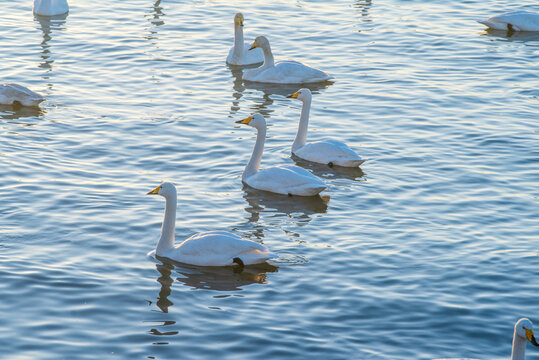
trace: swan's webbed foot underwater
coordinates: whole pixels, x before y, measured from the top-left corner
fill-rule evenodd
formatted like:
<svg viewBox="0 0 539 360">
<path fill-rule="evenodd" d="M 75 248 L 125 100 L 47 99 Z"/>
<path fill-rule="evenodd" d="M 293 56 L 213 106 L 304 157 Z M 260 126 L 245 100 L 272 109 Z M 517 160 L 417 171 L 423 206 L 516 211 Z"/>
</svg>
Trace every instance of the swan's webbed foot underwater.
<svg viewBox="0 0 539 360">
<path fill-rule="evenodd" d="M 333 162 L 329 162 L 328 165 L 329 167 L 333 167 L 334 166 Z"/>
<path fill-rule="evenodd" d="M 234 273 L 241 273 L 244 269 L 245 265 L 243 261 L 238 257 L 236 257 L 233 259 L 233 263 L 236 263 L 238 266 L 233 269 Z"/>
<path fill-rule="evenodd" d="M 287 194 L 289 195 L 287 196 L 292 197 L 292 194 L 290 193 Z"/>
</svg>

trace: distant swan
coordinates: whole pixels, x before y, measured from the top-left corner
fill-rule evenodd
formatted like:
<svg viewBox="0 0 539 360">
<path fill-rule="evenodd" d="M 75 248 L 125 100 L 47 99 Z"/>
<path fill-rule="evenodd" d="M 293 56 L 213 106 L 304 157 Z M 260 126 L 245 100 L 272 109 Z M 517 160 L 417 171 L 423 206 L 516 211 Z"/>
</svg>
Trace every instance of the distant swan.
<svg viewBox="0 0 539 360">
<path fill-rule="evenodd" d="M 233 233 L 222 231 L 213 231 L 198 233 L 190 237 L 177 246 L 174 245 L 175 239 L 175 226 L 177 202 L 177 194 L 175 186 L 171 183 L 163 182 L 160 186 L 149 192 L 148 195 L 162 195 L 165 199 L 165 210 L 161 233 L 156 249 L 156 255 L 182 263 L 200 266 L 229 266 L 235 263 L 242 267 L 246 265 L 262 263 L 271 258 L 278 257 L 269 251 L 266 247 L 256 242 L 247 239 L 243 239 Z"/>
<path fill-rule="evenodd" d="M 297 166 L 291 165 L 280 165 L 259 170 L 263 151 L 266 134 L 266 123 L 262 115 L 257 113 L 235 123 L 250 125 L 258 130 L 256 142 L 250 159 L 242 175 L 242 181 L 253 188 L 280 194 L 289 195 L 314 196 L 327 188 L 326 184 L 308 171 Z"/>
<path fill-rule="evenodd" d="M 342 142 L 337 140 L 324 140 L 306 144 L 308 127 L 310 106 L 311 106 L 312 95 L 310 89 L 304 88 L 287 97 L 299 99 L 303 102 L 297 134 L 292 146 L 292 153 L 302 159 L 317 163 L 326 164 L 330 166 L 336 165 L 346 167 L 357 167 L 365 161 L 361 157 Z"/>
<path fill-rule="evenodd" d="M 477 21 L 493 29 L 499 30 L 516 31 L 539 31 L 539 13 L 534 13 L 526 11 L 514 11 L 494 16 L 486 20 L 479 20 Z"/>
<path fill-rule="evenodd" d="M 230 50 L 227 59 L 227 63 L 233 65 L 250 65 L 264 62 L 264 57 L 263 53 L 261 49 L 257 49 L 253 51 L 249 51 L 250 46 L 251 44 L 247 42 L 244 42 L 243 31 L 244 22 L 244 18 L 243 14 L 238 12 L 234 18 L 234 45 Z"/>
<path fill-rule="evenodd" d="M 526 318 L 522 318 L 517 321 L 514 327 L 514 332 L 513 336 L 512 349 L 511 360 L 525 360 L 525 356 L 526 342 L 529 341 L 535 346 L 539 346 L 539 344 L 534 337 L 533 326 L 532 322 Z M 436 360 L 460 360 L 458 359 L 433 359 Z M 460 359 L 463 360 L 474 360 L 472 359 Z"/>
<path fill-rule="evenodd" d="M 21 85 L 4 83 L 5 84 L 0 84 L 0 104 L 6 105 L 10 105 L 18 103 L 24 106 L 37 106 L 41 102 L 46 99 L 42 96 Z"/>
<path fill-rule="evenodd" d="M 67 0 L 34 0 L 33 11 L 35 14 L 45 16 L 52 16 L 64 14 L 69 11 L 69 6 Z"/>
<path fill-rule="evenodd" d="M 243 80 L 266 83 L 289 84 L 296 84 L 322 82 L 333 79 L 331 76 L 320 70 L 308 66 L 293 60 L 280 61 L 275 64 L 274 59 L 268 39 L 263 36 L 258 36 L 249 50 L 257 48 L 262 48 L 264 56 L 264 62 L 261 67 L 253 69 L 245 70 L 243 76 Z"/>
</svg>

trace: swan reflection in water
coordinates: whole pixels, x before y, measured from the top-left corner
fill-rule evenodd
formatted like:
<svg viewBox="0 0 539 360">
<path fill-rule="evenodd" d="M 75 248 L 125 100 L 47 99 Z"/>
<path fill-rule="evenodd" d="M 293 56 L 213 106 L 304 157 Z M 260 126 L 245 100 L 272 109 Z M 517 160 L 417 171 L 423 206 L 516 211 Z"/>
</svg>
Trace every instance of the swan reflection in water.
<svg viewBox="0 0 539 360">
<path fill-rule="evenodd" d="M 329 167 L 328 165 L 315 163 L 304 160 L 293 154 L 292 153 L 291 157 L 296 163 L 296 165 L 302 167 L 311 171 L 314 175 L 323 179 L 346 179 L 356 181 L 366 181 L 365 174 L 360 167 L 345 167 L 337 166 Z"/>
<path fill-rule="evenodd" d="M 166 314 L 170 306 L 175 305 L 168 298 L 171 293 L 171 287 L 174 281 L 173 277 L 178 276 L 174 279 L 180 283 L 194 289 L 200 289 L 220 291 L 240 291 L 245 286 L 256 283 L 261 284 L 267 284 L 267 272 L 278 272 L 278 267 L 267 263 L 246 266 L 241 270 L 231 266 L 227 267 L 203 267 L 179 263 L 157 256 L 155 257 L 163 263 L 155 265 L 161 276 L 156 280 L 162 285 L 158 296 L 156 305 Z M 175 271 L 174 275 L 171 272 Z"/>
<path fill-rule="evenodd" d="M 47 70 L 47 72 L 52 71 L 54 61 L 50 48 L 52 47 L 49 43 L 51 40 L 53 31 L 64 30 L 64 27 L 68 13 L 52 16 L 45 16 L 35 15 L 33 19 L 39 23 L 39 27 L 43 34 L 43 38 L 41 42 L 41 61 L 39 67 Z"/>
<path fill-rule="evenodd" d="M 270 109 L 274 101 L 270 95 L 276 95 L 287 96 L 295 92 L 301 88 L 309 88 L 313 94 L 317 94 L 334 83 L 329 81 L 319 83 L 299 84 L 273 84 L 269 83 L 243 82 L 243 69 L 253 68 L 253 66 L 240 66 L 228 65 L 234 78 L 232 95 L 234 99 L 230 109 L 230 117 L 234 117 L 240 111 L 252 113 L 258 112 L 266 118 L 275 110 Z M 244 95 L 246 90 L 256 90 L 262 92 L 263 96 L 261 100 L 254 99 L 255 105 L 246 110 L 241 110 L 240 101 Z"/>
<path fill-rule="evenodd" d="M 16 120 L 20 118 L 40 117 L 46 113 L 45 109 L 35 106 L 30 107 L 21 105 L 16 103 L 12 105 L 0 105 L 0 119 L 11 120 Z M 9 121 L 11 123 L 19 125 L 28 126 L 35 125 L 30 123 L 24 123 Z"/>
<path fill-rule="evenodd" d="M 515 41 L 520 42 L 535 41 L 539 41 L 539 32 L 516 31 L 512 30 L 498 30 L 490 28 L 486 28 L 480 35 L 496 38 L 502 38 L 501 41 Z"/>
</svg>

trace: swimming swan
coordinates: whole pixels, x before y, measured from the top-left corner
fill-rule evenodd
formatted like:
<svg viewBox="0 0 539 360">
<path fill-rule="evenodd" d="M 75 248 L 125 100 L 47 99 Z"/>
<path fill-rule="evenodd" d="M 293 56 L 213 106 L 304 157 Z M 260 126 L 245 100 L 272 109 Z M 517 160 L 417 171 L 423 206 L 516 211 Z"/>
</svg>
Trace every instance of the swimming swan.
<svg viewBox="0 0 539 360">
<path fill-rule="evenodd" d="M 246 265 L 262 263 L 268 259 L 277 257 L 264 246 L 256 242 L 247 239 L 243 239 L 233 233 L 222 231 L 213 231 L 198 233 L 193 235 L 178 245 L 174 247 L 175 235 L 175 226 L 177 202 L 177 193 L 174 184 L 164 182 L 159 186 L 146 194 L 151 195 L 162 195 L 165 199 L 165 211 L 159 240 L 156 249 L 156 255 L 182 263 L 200 266 L 229 266 L 235 263 L 242 267 Z"/>
<path fill-rule="evenodd" d="M 289 84 L 311 83 L 327 81 L 332 79 L 333 77 L 322 71 L 308 66 L 296 61 L 290 60 L 280 61 L 275 64 L 268 38 L 258 35 L 250 49 L 262 48 L 264 56 L 264 62 L 261 67 L 244 71 L 243 80 L 268 83 Z"/>
<path fill-rule="evenodd" d="M 514 11 L 494 16 L 486 20 L 476 20 L 479 22 L 493 29 L 499 30 L 516 31 L 539 31 L 539 13 L 535 13 L 524 11 Z"/>
<path fill-rule="evenodd" d="M 532 322 L 526 318 L 520 318 L 514 326 L 514 330 L 512 346 L 511 360 L 525 360 L 525 356 L 526 342 L 529 341 L 535 346 L 539 346 L 539 344 L 534 337 L 533 326 Z M 460 360 L 458 359 L 433 359 L 436 360 Z M 474 360 L 472 359 L 459 359 L 462 360 Z"/>
<path fill-rule="evenodd" d="M 250 46 L 251 44 L 247 42 L 244 42 L 243 32 L 244 20 L 243 14 L 238 12 L 234 18 L 234 45 L 230 50 L 227 59 L 227 63 L 233 65 L 250 65 L 264 62 L 264 57 L 263 53 L 261 49 L 257 49 L 253 51 L 249 51 Z"/>
<path fill-rule="evenodd" d="M 236 123 L 249 125 L 257 129 L 257 139 L 250 159 L 242 175 L 242 181 L 253 188 L 280 194 L 289 195 L 315 196 L 328 187 L 319 179 L 306 170 L 297 166 L 291 165 L 281 165 L 259 170 L 263 151 L 266 134 L 266 123 L 262 115 L 257 113 L 242 120 L 236 121 Z"/>
<path fill-rule="evenodd" d="M 365 161 L 361 157 L 342 142 L 337 140 L 324 140 L 308 144 L 306 143 L 308 127 L 310 106 L 311 106 L 312 95 L 309 89 L 304 88 L 287 97 L 298 99 L 303 102 L 297 134 L 292 146 L 292 153 L 302 159 L 317 163 L 326 164 L 330 166 L 336 165 L 346 167 L 357 167 Z"/>
<path fill-rule="evenodd" d="M 69 10 L 69 6 L 67 0 L 34 0 L 33 11 L 35 14 L 45 16 L 53 16 L 67 13 Z"/>
<path fill-rule="evenodd" d="M 42 96 L 21 85 L 4 83 L 5 84 L 0 84 L 0 104 L 6 105 L 10 105 L 18 103 L 24 106 L 38 106 L 39 103 L 46 99 Z"/>
</svg>

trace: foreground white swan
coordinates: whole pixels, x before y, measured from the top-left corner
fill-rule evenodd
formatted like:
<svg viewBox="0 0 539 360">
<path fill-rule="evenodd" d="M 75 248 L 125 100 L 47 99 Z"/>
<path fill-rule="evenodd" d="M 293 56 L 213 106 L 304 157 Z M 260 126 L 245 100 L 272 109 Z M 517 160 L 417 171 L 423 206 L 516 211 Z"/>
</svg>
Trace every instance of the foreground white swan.
<svg viewBox="0 0 539 360">
<path fill-rule="evenodd" d="M 539 31 L 539 13 L 534 13 L 526 11 L 514 11 L 494 16 L 486 20 L 479 20 L 477 21 L 493 29 L 499 30 L 516 31 Z"/>
<path fill-rule="evenodd" d="M 165 182 L 147 194 L 164 196 L 166 200 L 164 218 L 162 225 L 161 234 L 156 249 L 156 255 L 182 263 L 200 266 L 229 266 L 235 263 L 241 266 L 262 263 L 268 259 L 278 257 L 261 244 L 247 239 L 243 239 L 233 233 L 222 231 L 214 231 L 198 233 L 190 237 L 177 246 L 174 245 L 175 239 L 175 226 L 177 202 L 177 194 L 175 185 Z"/>
<path fill-rule="evenodd" d="M 308 127 L 310 106 L 311 106 L 312 95 L 309 89 L 304 88 L 287 97 L 299 99 L 303 102 L 297 134 L 292 146 L 292 153 L 302 159 L 317 163 L 326 164 L 330 166 L 336 165 L 346 167 L 357 167 L 365 161 L 361 157 L 342 142 L 337 140 L 324 140 L 312 143 L 306 143 Z"/>
<path fill-rule="evenodd" d="M 6 105 L 10 105 L 18 103 L 24 106 L 37 106 L 41 102 L 45 100 L 45 98 L 38 94 L 23 86 L 16 84 L 9 84 L 5 83 L 0 85 L 0 104 Z"/>
<path fill-rule="evenodd" d="M 64 14 L 68 12 L 69 8 L 67 0 L 34 0 L 33 11 L 35 14 L 45 16 L 52 16 Z"/>
<path fill-rule="evenodd" d="M 514 332 L 513 336 L 512 349 L 511 360 L 525 360 L 525 356 L 526 342 L 529 341 L 535 346 L 539 346 L 539 344 L 534 337 L 533 326 L 532 322 L 526 318 L 522 318 L 517 321 L 514 327 Z M 433 359 L 436 360 L 474 360 L 472 359 Z"/>
<path fill-rule="evenodd" d="M 234 18 L 234 45 L 230 50 L 227 59 L 227 63 L 233 65 L 250 65 L 264 62 L 264 57 L 263 53 L 261 49 L 256 49 L 250 52 L 249 49 L 251 44 L 247 42 L 244 42 L 243 31 L 244 22 L 244 18 L 242 13 L 237 13 Z"/>
<path fill-rule="evenodd" d="M 242 175 L 242 181 L 253 188 L 280 194 L 289 195 L 315 196 L 328 187 L 319 179 L 306 170 L 297 166 L 291 165 L 281 165 L 260 170 L 259 167 L 261 162 L 266 134 L 266 123 L 262 115 L 258 113 L 239 121 L 235 123 L 245 124 L 249 125 L 257 129 L 257 139 L 250 159 Z"/>
<path fill-rule="evenodd" d="M 264 56 L 264 62 L 261 67 L 253 69 L 245 70 L 243 76 L 243 80 L 268 83 L 289 84 L 311 83 L 327 81 L 333 77 L 320 70 L 308 66 L 296 61 L 290 60 L 275 62 L 268 39 L 263 36 L 258 36 L 249 50 L 257 48 L 262 48 Z"/>
</svg>

